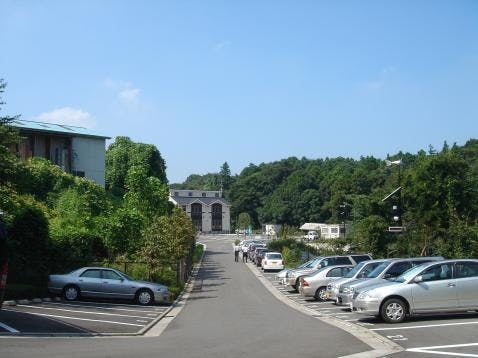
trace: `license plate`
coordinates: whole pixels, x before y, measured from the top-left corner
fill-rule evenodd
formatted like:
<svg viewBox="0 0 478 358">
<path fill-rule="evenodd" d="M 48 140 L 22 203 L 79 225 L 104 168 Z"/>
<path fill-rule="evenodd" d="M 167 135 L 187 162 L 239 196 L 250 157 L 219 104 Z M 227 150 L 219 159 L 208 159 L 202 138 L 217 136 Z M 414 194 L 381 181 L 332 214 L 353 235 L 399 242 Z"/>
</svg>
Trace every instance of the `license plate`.
<svg viewBox="0 0 478 358">
<path fill-rule="evenodd" d="M 270 262 L 273 264 L 274 264 L 278 263 L 275 261 Z"/>
</svg>

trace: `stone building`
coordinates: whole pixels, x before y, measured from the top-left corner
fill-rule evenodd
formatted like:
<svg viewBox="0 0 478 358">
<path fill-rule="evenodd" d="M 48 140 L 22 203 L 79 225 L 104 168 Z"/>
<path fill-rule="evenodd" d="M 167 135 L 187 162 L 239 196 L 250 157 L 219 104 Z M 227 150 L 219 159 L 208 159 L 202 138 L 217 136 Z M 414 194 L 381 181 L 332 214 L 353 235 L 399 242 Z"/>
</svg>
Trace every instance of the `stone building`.
<svg viewBox="0 0 478 358">
<path fill-rule="evenodd" d="M 170 189 L 170 200 L 173 204 L 182 208 L 192 220 L 195 227 L 198 231 L 208 233 L 214 232 L 219 233 L 229 233 L 231 229 L 230 224 L 230 209 L 231 205 L 222 197 L 222 191 L 182 190 Z"/>
</svg>

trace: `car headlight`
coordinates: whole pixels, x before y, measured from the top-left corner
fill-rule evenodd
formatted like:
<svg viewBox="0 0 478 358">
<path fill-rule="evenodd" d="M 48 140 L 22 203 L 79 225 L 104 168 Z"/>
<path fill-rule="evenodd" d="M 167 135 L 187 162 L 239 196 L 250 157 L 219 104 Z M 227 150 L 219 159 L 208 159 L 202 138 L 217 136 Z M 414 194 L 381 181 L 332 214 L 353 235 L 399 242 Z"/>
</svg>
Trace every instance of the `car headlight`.
<svg viewBox="0 0 478 358">
<path fill-rule="evenodd" d="M 352 291 L 351 290 L 349 287 L 344 287 L 342 292 L 344 293 L 348 293 Z"/>
<path fill-rule="evenodd" d="M 366 292 L 361 292 L 358 296 L 357 298 L 361 300 L 365 300 L 372 299 L 373 297 L 369 292 L 365 291 Z"/>
</svg>

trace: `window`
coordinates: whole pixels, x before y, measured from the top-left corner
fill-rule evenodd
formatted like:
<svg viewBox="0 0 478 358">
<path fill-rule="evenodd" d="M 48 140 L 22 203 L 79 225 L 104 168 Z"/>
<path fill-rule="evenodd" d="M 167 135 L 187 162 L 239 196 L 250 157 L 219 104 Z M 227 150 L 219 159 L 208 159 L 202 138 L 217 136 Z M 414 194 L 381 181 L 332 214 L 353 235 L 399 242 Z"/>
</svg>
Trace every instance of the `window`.
<svg viewBox="0 0 478 358">
<path fill-rule="evenodd" d="M 177 191 L 175 191 L 174 194 L 174 196 L 179 196 L 179 192 Z"/>
<path fill-rule="evenodd" d="M 332 227 L 331 230 L 332 235 L 333 234 L 337 234 L 338 232 L 338 228 L 336 227 Z"/>
<path fill-rule="evenodd" d="M 187 210 L 187 206 L 185 205 L 183 205 L 182 208 L 186 213 Z"/>
<path fill-rule="evenodd" d="M 392 265 L 386 272 L 385 277 L 397 277 L 412 267 L 412 266 L 411 262 L 407 261 L 405 262 L 399 262 Z"/>
<path fill-rule="evenodd" d="M 191 193 L 190 191 L 188 194 L 189 197 L 192 197 L 193 195 L 192 191 Z"/>
<path fill-rule="evenodd" d="M 219 198 L 219 193 L 215 193 L 215 197 L 218 198 Z"/>
<path fill-rule="evenodd" d="M 371 257 L 368 255 L 352 255 L 352 257 L 355 261 L 357 263 L 363 262 L 364 261 L 371 260 Z"/>
<path fill-rule="evenodd" d="M 202 197 L 206 197 L 206 193 L 204 191 L 202 194 Z"/>
<path fill-rule="evenodd" d="M 337 257 L 335 261 L 334 265 L 348 265 L 352 264 L 351 260 L 347 257 Z"/>
<path fill-rule="evenodd" d="M 328 232 L 328 228 L 322 228 L 321 231 L 323 234 L 327 234 Z"/>
<path fill-rule="evenodd" d="M 451 279 L 452 277 L 452 264 L 439 264 L 431 267 L 422 272 L 421 275 L 423 278 L 423 282 L 435 281 L 440 280 L 444 280 Z"/>
<path fill-rule="evenodd" d="M 329 277 L 342 277 L 342 268 L 338 267 L 340 268 L 334 268 L 329 271 L 326 276 Z"/>
<path fill-rule="evenodd" d="M 109 270 L 102 270 L 103 272 L 103 279 L 117 280 L 121 280 L 122 279 L 120 275 L 119 276 L 116 272 Z"/>
<path fill-rule="evenodd" d="M 101 277 L 101 275 L 100 270 L 96 269 L 90 269 L 88 270 L 87 270 L 80 275 L 80 277 L 89 278 L 93 278 L 100 279 Z"/>
<path fill-rule="evenodd" d="M 478 277 L 478 262 L 458 262 L 455 267 L 456 269 L 456 275 L 455 273 L 456 278 Z"/>
</svg>

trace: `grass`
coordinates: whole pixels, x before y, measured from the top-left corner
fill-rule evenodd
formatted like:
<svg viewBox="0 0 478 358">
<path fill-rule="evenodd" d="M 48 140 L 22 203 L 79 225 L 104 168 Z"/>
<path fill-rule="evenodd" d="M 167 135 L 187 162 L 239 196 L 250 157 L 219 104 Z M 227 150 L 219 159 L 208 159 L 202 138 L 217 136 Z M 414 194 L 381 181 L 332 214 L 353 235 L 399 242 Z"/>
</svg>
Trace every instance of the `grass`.
<svg viewBox="0 0 478 358">
<path fill-rule="evenodd" d="M 196 245 L 194 250 L 193 257 L 193 263 L 198 263 L 202 256 L 204 250 L 204 246 L 201 244 L 197 244 L 199 245 Z"/>
</svg>

